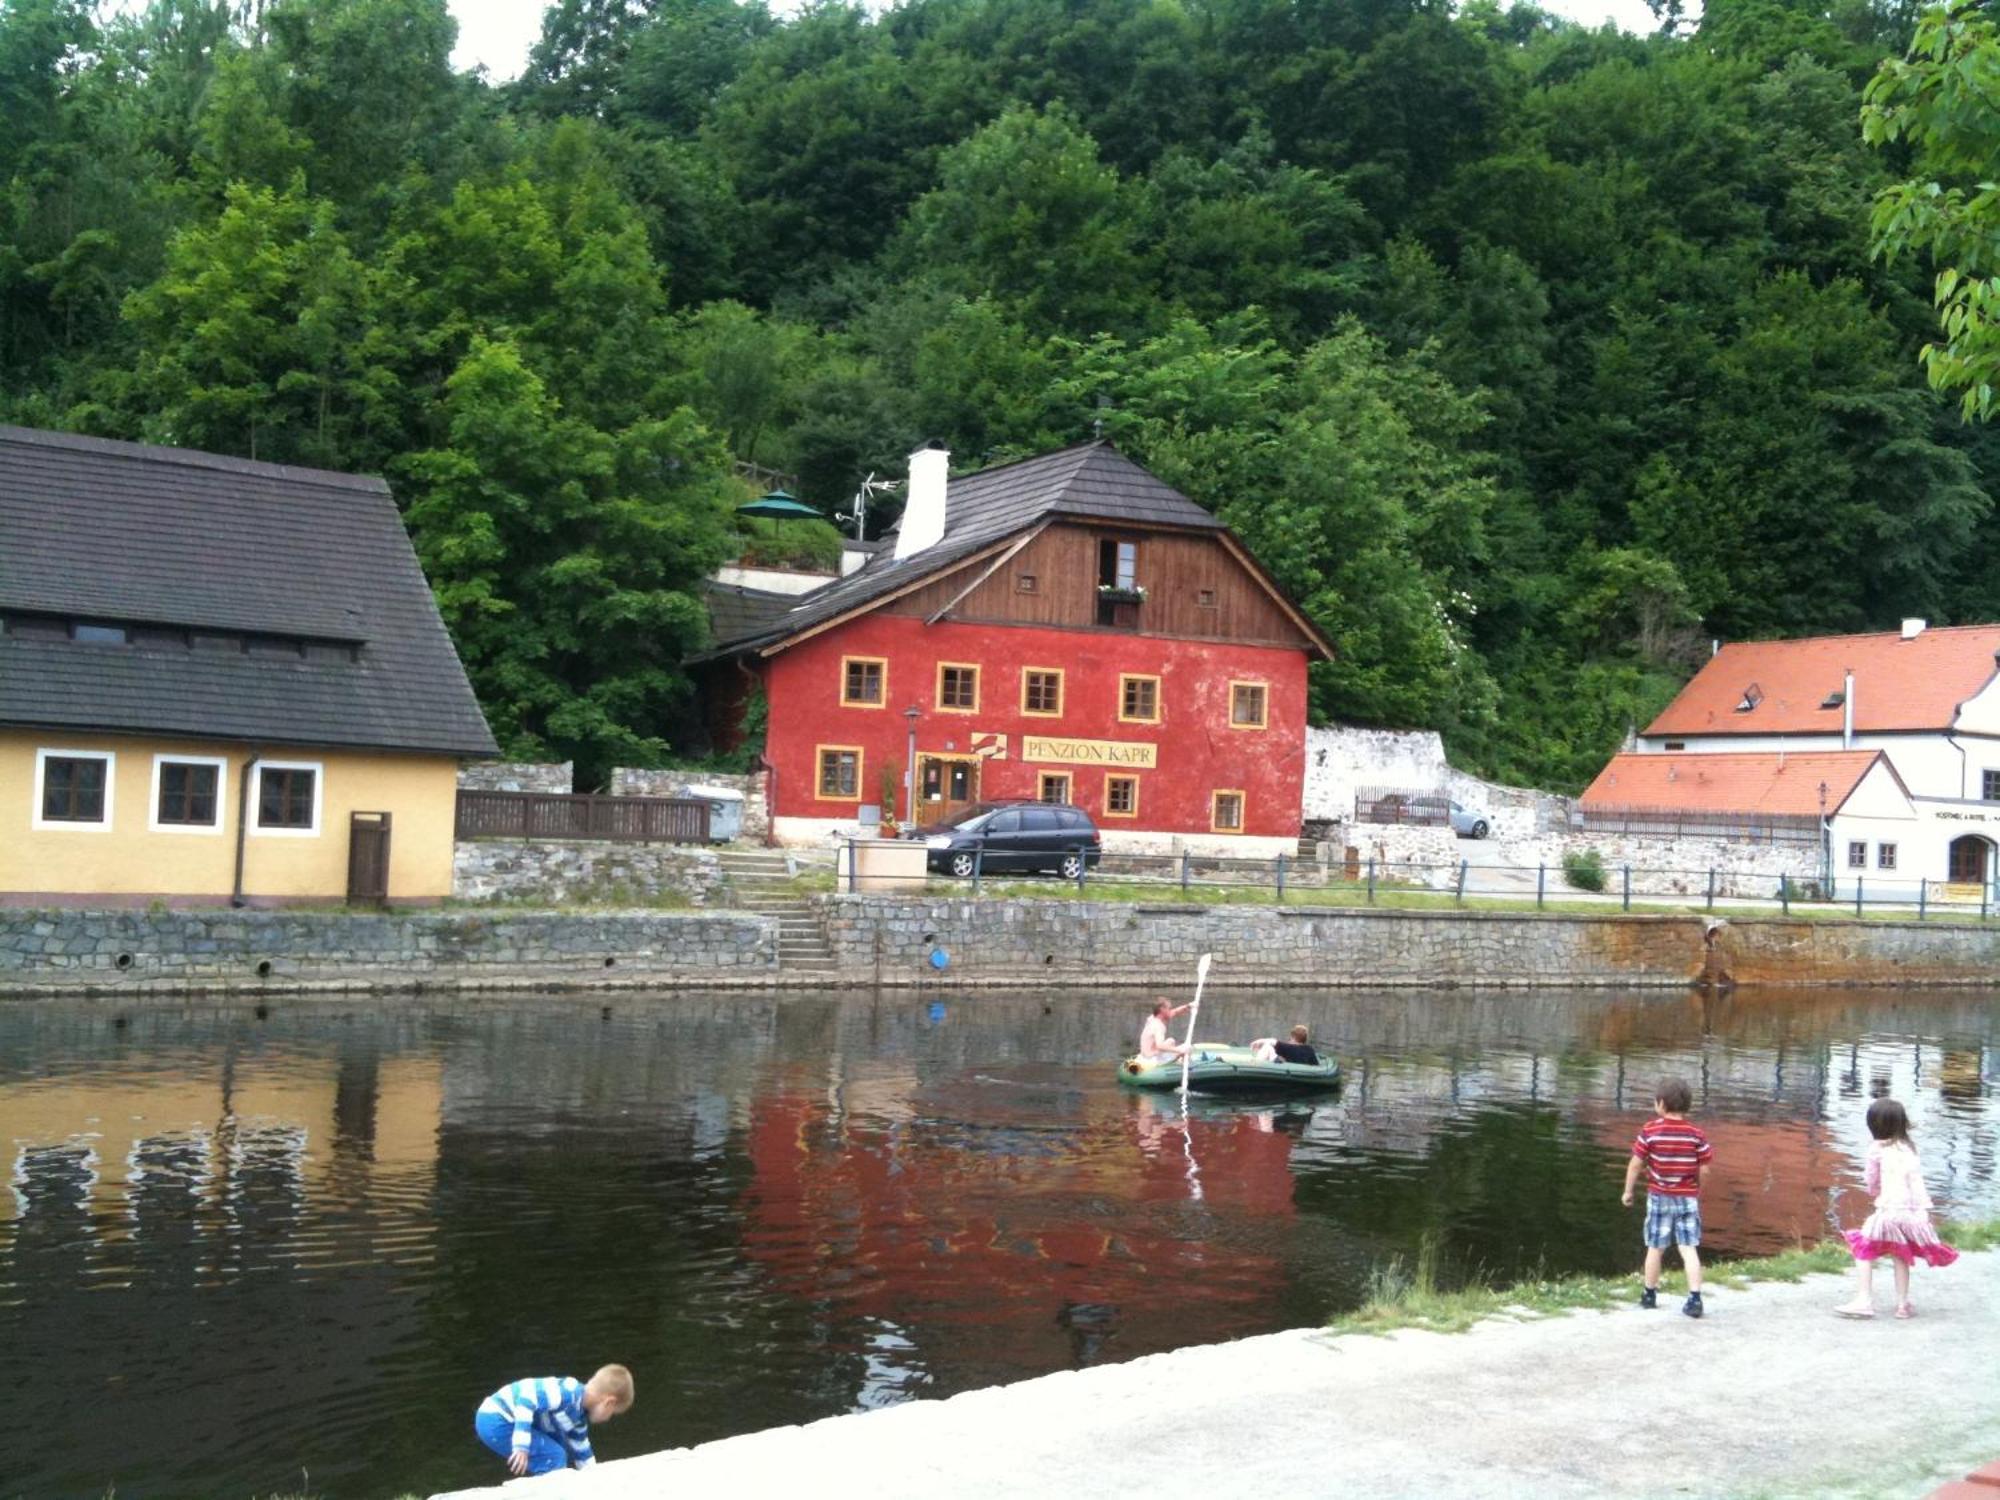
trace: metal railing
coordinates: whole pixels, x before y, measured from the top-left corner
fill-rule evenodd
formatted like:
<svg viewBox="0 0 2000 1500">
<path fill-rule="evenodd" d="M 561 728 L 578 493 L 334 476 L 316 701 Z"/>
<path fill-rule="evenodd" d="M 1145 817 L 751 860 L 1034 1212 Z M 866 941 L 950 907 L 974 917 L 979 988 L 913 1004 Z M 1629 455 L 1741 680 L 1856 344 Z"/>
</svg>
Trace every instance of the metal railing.
<svg viewBox="0 0 2000 1500">
<path fill-rule="evenodd" d="M 473 790 L 460 790 L 456 799 L 456 838 L 590 839 L 676 843 L 706 843 L 710 836 L 710 805 L 704 800 L 586 794 L 552 794 Z"/>
<path fill-rule="evenodd" d="M 1557 863 L 1536 866 L 1362 859 L 1327 862 L 1282 854 L 1263 859 L 1186 854 L 1146 856 L 1106 852 L 1098 864 L 1085 858 L 1067 874 L 992 868 L 983 849 L 973 849 L 970 869 L 963 876 L 931 871 L 921 883 L 932 892 L 1003 898 L 1075 895 L 1134 901 L 1235 901 L 1314 907 L 1419 906 L 1479 906 L 1544 910 L 1735 911 L 1755 914 L 1986 920 L 2000 915 L 2000 888 L 1993 879 L 1963 883 L 1847 873 L 1830 877 L 1706 868 L 1679 869 L 1608 865 L 1572 871 Z M 851 853 L 842 856 L 843 888 L 863 894 L 910 889 L 908 876 L 876 878 L 854 870 Z"/>
<path fill-rule="evenodd" d="M 1356 789 L 1355 816 L 1357 822 L 1409 826 L 1445 826 L 1449 820 L 1451 798 L 1442 792 L 1406 789 L 1370 787 Z"/>
</svg>

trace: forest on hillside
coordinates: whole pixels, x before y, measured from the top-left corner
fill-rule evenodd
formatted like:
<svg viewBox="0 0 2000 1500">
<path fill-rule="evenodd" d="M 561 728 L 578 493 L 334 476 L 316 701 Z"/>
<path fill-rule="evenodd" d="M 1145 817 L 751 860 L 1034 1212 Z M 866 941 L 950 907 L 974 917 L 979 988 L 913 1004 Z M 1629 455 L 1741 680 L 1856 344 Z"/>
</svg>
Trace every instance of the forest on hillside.
<svg viewBox="0 0 2000 1500">
<path fill-rule="evenodd" d="M 705 639 L 697 582 L 738 547 L 732 459 L 798 474 L 801 494 L 829 511 L 933 437 L 963 470 L 1103 433 L 1235 527 L 1340 647 L 1313 679 L 1316 717 L 1441 730 L 1460 764 L 1505 779 L 1573 789 L 1723 639 L 2000 618 L 2000 445 L 1927 388 L 1916 351 L 1935 330 L 1928 263 L 1870 258 L 1869 203 L 1908 163 L 1860 140 L 1861 88 L 1909 39 L 1915 11 L 1869 0 L 1708 0 L 1692 25 L 1669 3 L 1654 37 L 1576 27 L 1524 5 L 1424 0 L 912 0 L 880 13 L 831 2 L 786 19 L 737 0 L 557 0 L 523 79 L 502 85 L 454 71 L 446 0 L 161 0 L 125 10 L 73 0 L 0 0 L 0 420 L 388 475 L 502 745 L 598 768 L 685 752 L 686 654 Z"/>
</svg>

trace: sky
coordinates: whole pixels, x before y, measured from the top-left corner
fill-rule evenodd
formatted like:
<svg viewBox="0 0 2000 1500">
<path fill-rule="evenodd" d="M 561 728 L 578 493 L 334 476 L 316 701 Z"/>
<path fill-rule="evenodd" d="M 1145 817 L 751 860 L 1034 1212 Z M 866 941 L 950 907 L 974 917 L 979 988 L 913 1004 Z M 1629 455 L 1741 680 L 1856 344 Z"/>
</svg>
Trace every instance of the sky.
<svg viewBox="0 0 2000 1500">
<path fill-rule="evenodd" d="M 484 65 L 495 82 L 515 77 L 522 70 L 528 52 L 538 34 L 546 0 L 449 0 L 450 8 L 459 26 L 459 42 L 453 60 L 461 69 Z M 1653 30 L 1654 20 L 1644 0 L 1541 0 L 1544 9 L 1594 27 L 1608 18 L 1626 30 L 1641 32 Z M 771 9 L 781 13 L 797 9 L 799 0 L 780 0 Z"/>
</svg>

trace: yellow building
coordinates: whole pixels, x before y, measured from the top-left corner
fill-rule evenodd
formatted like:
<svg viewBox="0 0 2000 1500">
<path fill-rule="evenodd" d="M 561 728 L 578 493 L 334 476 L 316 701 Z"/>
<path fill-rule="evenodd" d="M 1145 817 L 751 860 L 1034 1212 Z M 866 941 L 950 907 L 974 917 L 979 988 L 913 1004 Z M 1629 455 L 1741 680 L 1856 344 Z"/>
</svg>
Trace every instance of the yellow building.
<svg viewBox="0 0 2000 1500">
<path fill-rule="evenodd" d="M 450 894 L 457 764 L 496 748 L 382 480 L 0 426 L 0 904 L 269 904 L 360 899 L 426 903 Z"/>
</svg>

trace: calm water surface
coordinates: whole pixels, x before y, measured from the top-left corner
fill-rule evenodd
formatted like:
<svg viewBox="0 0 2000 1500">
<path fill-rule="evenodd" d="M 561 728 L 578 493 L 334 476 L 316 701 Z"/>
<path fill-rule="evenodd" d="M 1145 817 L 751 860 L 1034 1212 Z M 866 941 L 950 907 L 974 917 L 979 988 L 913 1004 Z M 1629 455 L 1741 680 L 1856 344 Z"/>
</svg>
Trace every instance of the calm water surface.
<svg viewBox="0 0 2000 1500">
<path fill-rule="evenodd" d="M 1203 1030 L 1245 1037 L 1304 1019 L 1348 1068 L 1340 1094 L 1287 1108 L 1197 1105 L 1184 1130 L 1171 1104 L 1118 1089 L 1110 1062 L 1136 1038 L 1141 1009 L 1129 996 L 676 997 L 538 1001 L 0 1006 L 0 1295 L 0 1380 L 44 1393 L 0 1468 L 0 1496 L 238 1497 L 300 1487 L 341 1500 L 488 1482 L 502 1476 L 469 1431 L 477 1400 L 508 1378 L 627 1361 L 639 1380 L 638 1410 L 598 1432 L 599 1454 L 613 1457 L 1316 1320 L 1362 1297 L 1371 1267 L 1433 1240 L 1449 1276 L 1622 1268 L 1637 1259 L 1637 1216 L 1616 1202 L 1626 1147 L 1663 1073 L 1688 1076 L 1721 1156 L 1706 1206 L 1711 1245 L 1722 1254 L 1765 1252 L 1858 1220 L 1862 1108 L 1881 1089 L 1909 1101 L 1933 1187 L 1948 1212 L 2000 1213 L 2000 1007 L 1984 996 L 1682 997 L 1422 994 L 1211 997 Z"/>
</svg>

